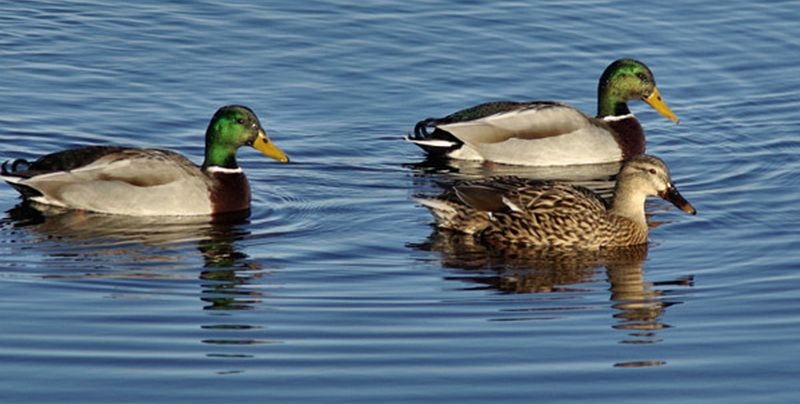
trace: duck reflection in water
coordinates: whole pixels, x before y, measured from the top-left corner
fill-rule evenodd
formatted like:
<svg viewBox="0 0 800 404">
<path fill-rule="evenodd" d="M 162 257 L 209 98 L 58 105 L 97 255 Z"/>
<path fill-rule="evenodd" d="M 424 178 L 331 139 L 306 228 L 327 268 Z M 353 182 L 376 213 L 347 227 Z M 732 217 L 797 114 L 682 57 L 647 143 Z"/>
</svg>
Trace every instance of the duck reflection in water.
<svg viewBox="0 0 800 404">
<path fill-rule="evenodd" d="M 54 259 L 48 261 L 48 272 L 43 277 L 49 279 L 92 279 L 96 278 L 174 280 L 199 279 L 200 293 L 191 295 L 204 303 L 203 310 L 208 312 L 207 322 L 198 327 L 204 330 L 200 337 L 202 343 L 230 347 L 271 342 L 266 339 L 255 337 L 266 327 L 236 320 L 235 311 L 256 309 L 263 301 L 263 292 L 249 286 L 262 282 L 266 275 L 261 263 L 252 259 L 241 250 L 241 241 L 249 236 L 248 226 L 243 226 L 248 220 L 243 217 L 222 217 L 211 220 L 207 217 L 162 217 L 152 218 L 99 214 L 73 210 L 33 208 L 25 202 L 8 211 L 8 216 L 0 221 L 0 226 L 14 232 L 19 243 L 36 244 L 37 250 Z M 163 292 L 164 282 L 157 282 L 149 289 L 136 288 L 144 298 Z M 120 292 L 125 287 L 124 283 L 114 287 L 114 296 L 130 296 L 132 292 Z M 198 277 L 197 257 L 202 257 L 202 267 Z M 232 356 L 251 356 L 238 350 Z M 230 354 L 216 352 L 208 355 L 216 357 Z"/>
<path fill-rule="evenodd" d="M 256 282 L 264 276 L 261 265 L 257 262 L 250 260 L 248 255 L 236 249 L 235 240 L 243 238 L 244 234 L 236 235 L 230 227 L 225 227 L 225 232 L 217 234 L 217 237 L 207 238 L 199 242 L 198 247 L 204 258 L 204 268 L 199 276 L 202 281 L 203 293 L 202 300 L 210 304 L 203 309 L 210 310 L 247 310 L 252 309 L 262 302 L 263 293 L 246 287 Z"/>
<path fill-rule="evenodd" d="M 249 233 L 242 224 L 247 222 L 246 216 L 223 216 L 210 220 L 206 216 L 188 217 L 142 217 L 98 214 L 82 211 L 34 207 L 24 202 L 9 211 L 4 224 L 34 237 L 30 242 L 39 244 L 42 249 L 60 257 L 67 257 L 62 273 L 49 275 L 51 277 L 90 277 L 183 278 L 190 260 L 198 253 L 187 254 L 191 245 L 195 245 L 203 259 L 203 269 L 199 277 L 203 282 L 203 300 L 211 303 L 206 310 L 248 309 L 259 303 L 260 291 L 245 290 L 241 287 L 263 276 L 262 266 L 237 248 L 237 242 L 247 237 Z"/>
<path fill-rule="evenodd" d="M 661 319 L 666 308 L 679 302 L 665 299 L 673 292 L 661 288 L 667 286 L 692 286 L 692 278 L 688 277 L 664 282 L 646 282 L 643 267 L 647 257 L 648 244 L 627 247 L 589 251 L 576 249 L 523 247 L 491 248 L 476 242 L 473 237 L 449 231 L 436 229 L 425 243 L 408 245 L 416 249 L 441 253 L 441 265 L 452 270 L 445 279 L 476 285 L 483 289 L 515 294 L 531 293 L 549 297 L 536 300 L 544 306 L 516 313 L 520 315 L 562 313 L 585 306 L 586 301 L 582 298 L 571 307 L 568 295 L 592 294 L 598 277 L 604 275 L 609 285 L 611 307 L 616 311 L 613 317 L 619 321 L 611 326 L 616 329 L 628 331 L 631 338 L 621 341 L 625 343 L 653 343 L 659 341 L 656 331 L 668 327 Z"/>
</svg>

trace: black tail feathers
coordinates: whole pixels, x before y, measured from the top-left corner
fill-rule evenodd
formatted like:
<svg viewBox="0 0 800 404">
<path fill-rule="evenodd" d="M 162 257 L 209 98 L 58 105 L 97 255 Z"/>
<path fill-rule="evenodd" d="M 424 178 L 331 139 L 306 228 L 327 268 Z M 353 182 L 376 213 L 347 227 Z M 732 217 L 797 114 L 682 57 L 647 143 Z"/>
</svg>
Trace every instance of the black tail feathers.
<svg viewBox="0 0 800 404">
<path fill-rule="evenodd" d="M 3 162 L 0 168 L 0 173 L 3 175 L 12 175 L 19 171 L 25 171 L 31 165 L 28 161 L 24 159 L 16 159 L 14 160 L 10 160 Z M 20 170 L 20 166 L 24 166 L 21 170 Z"/>
<path fill-rule="evenodd" d="M 414 128 L 414 139 L 419 140 L 430 138 L 431 134 L 427 130 L 428 126 L 433 122 L 437 120 L 433 118 L 428 118 L 417 123 Z"/>
</svg>

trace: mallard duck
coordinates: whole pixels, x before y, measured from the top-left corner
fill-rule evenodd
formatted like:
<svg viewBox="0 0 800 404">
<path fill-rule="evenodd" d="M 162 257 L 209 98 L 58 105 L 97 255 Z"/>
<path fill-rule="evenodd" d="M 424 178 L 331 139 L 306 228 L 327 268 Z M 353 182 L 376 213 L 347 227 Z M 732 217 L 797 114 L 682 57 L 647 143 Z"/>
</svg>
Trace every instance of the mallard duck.
<svg viewBox="0 0 800 404">
<path fill-rule="evenodd" d="M 25 199 L 40 204 L 112 214 L 143 216 L 174 215 L 213 215 L 250 210 L 250 186 L 236 159 L 236 153 L 240 146 L 248 145 L 283 163 L 290 161 L 287 155 L 270 141 L 254 112 L 246 106 L 232 105 L 220 108 L 209 122 L 205 138 L 205 160 L 199 168 L 185 157 L 173 151 L 111 146 L 94 146 L 72 149 L 49 154 L 30 162 L 20 159 L 3 163 L 0 177 L 20 192 Z"/>
<path fill-rule="evenodd" d="M 486 160 L 498 163 L 535 166 L 593 164 L 623 161 L 645 151 L 645 135 L 640 123 L 630 111 L 627 104 L 628 100 L 641 99 L 665 117 L 677 123 L 678 118 L 663 101 L 651 71 L 644 63 L 631 59 L 620 59 L 610 64 L 599 79 L 597 116 L 593 118 L 570 106 L 559 102 L 549 101 L 517 102 L 511 101 L 489 102 L 459 111 L 442 118 L 429 118 L 416 123 L 413 136 L 408 134 L 405 139 L 416 144 L 433 156 L 444 155 L 454 159 Z"/>
<path fill-rule="evenodd" d="M 695 214 L 696 210 L 678 191 L 671 180 L 667 166 L 659 158 L 648 155 L 637 155 L 627 161 L 617 176 L 613 197 L 610 204 L 589 189 L 560 182 L 528 180 L 517 177 L 495 178 L 482 181 L 465 182 L 455 186 L 451 193 L 439 198 L 416 197 L 418 202 L 431 210 L 437 222 L 438 227 L 472 235 L 481 241 L 494 246 L 569 246 L 594 250 L 605 247 L 616 247 L 642 244 L 647 241 L 648 233 L 644 205 L 647 196 L 656 195 L 672 203 L 685 212 Z"/>
</svg>

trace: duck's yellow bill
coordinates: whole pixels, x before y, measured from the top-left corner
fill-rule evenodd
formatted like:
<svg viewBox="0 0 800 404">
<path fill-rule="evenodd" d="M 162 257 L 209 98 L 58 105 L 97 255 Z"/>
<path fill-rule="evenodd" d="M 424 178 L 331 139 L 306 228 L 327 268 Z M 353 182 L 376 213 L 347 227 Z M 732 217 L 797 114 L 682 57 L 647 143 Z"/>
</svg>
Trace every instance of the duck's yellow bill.
<svg viewBox="0 0 800 404">
<path fill-rule="evenodd" d="M 677 124 L 679 121 L 678 117 L 676 116 L 664 102 L 661 97 L 660 93 L 657 88 L 654 87 L 653 91 L 650 96 L 649 96 L 643 100 L 663 116 Z"/>
<path fill-rule="evenodd" d="M 259 131 L 259 133 L 252 145 L 254 148 L 260 151 L 267 156 L 272 158 L 280 162 L 285 163 L 289 163 L 289 157 L 280 149 L 271 142 L 264 131 Z"/>
</svg>

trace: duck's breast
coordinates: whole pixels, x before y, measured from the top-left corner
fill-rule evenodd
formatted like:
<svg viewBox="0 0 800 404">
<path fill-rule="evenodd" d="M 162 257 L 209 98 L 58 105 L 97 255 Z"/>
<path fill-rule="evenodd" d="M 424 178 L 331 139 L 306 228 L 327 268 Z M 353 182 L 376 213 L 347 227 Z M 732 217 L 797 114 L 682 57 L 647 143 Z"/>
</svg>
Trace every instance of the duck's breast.
<svg viewBox="0 0 800 404">
<path fill-rule="evenodd" d="M 249 183 L 241 169 L 216 169 L 209 171 L 209 175 L 212 181 L 209 196 L 212 212 L 216 214 L 249 210 L 251 198 Z"/>
</svg>

